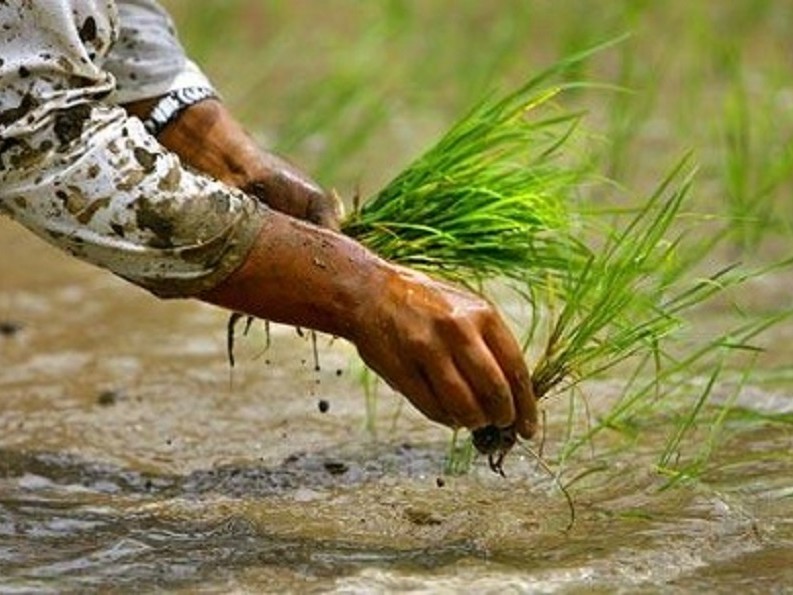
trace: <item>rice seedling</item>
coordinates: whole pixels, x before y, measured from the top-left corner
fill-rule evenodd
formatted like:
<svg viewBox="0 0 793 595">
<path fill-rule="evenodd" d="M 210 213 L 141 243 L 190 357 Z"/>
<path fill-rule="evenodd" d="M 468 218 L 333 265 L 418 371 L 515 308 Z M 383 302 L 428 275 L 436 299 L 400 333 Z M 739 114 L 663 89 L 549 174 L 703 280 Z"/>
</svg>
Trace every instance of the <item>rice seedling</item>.
<svg viewBox="0 0 793 595">
<path fill-rule="evenodd" d="M 776 121 L 763 118 L 763 114 L 771 112 L 772 106 L 758 113 L 751 104 L 754 100 L 750 96 L 739 70 L 736 66 L 734 75 L 735 81 L 725 102 L 723 133 L 723 163 L 725 193 L 730 225 L 727 230 L 732 236 L 734 245 L 745 253 L 755 250 L 760 242 L 772 232 L 777 232 L 785 227 L 785 219 L 778 210 L 776 202 L 780 190 L 793 179 L 793 139 L 779 139 L 775 130 Z"/>
<path fill-rule="evenodd" d="M 628 225 L 612 238 L 598 254 L 594 254 L 579 275 L 566 279 L 569 285 L 562 288 L 563 305 L 533 371 L 534 389 L 540 399 L 565 380 L 577 381 L 602 372 L 642 349 L 650 351 L 658 349 L 658 341 L 673 330 L 680 322 L 674 314 L 692 302 L 702 301 L 699 295 L 679 296 L 679 300 L 662 301 L 666 288 L 661 285 L 659 277 L 673 260 L 677 242 L 667 240 L 666 235 L 674 221 L 690 185 L 690 180 L 672 191 L 669 197 L 663 196 L 685 164 L 683 160 L 672 172 Z M 713 286 L 703 285 L 701 289 L 708 292 Z"/>
<path fill-rule="evenodd" d="M 682 165 L 656 198 L 618 225 L 608 220 L 614 197 L 605 197 L 601 213 L 581 212 L 572 201 L 591 166 L 573 162 L 569 150 L 577 142 L 582 114 L 562 109 L 578 79 L 592 71 L 577 67 L 557 69 L 503 100 L 491 97 L 474 108 L 433 148 L 350 216 L 344 229 L 384 256 L 486 292 L 488 279 L 504 279 L 529 304 L 530 320 L 521 322 L 528 358 L 545 399 L 571 388 L 584 395 L 587 380 L 604 375 L 629 379 L 615 404 L 579 436 L 571 431 L 557 460 L 563 461 L 604 430 L 619 430 L 634 439 L 646 428 L 635 420 L 658 414 L 661 397 L 688 391 L 684 412 L 676 416 L 673 437 L 701 394 L 689 384 L 694 374 L 710 375 L 720 349 L 715 342 L 700 344 L 708 352 L 690 361 L 699 348 L 685 341 L 691 311 L 742 279 L 737 268 L 699 277 L 718 240 L 671 234 L 682 225 L 690 227 L 690 164 Z M 278 20 L 278 43 L 269 43 L 269 51 L 245 61 L 245 75 L 220 80 L 222 89 L 254 126 L 268 126 L 277 145 L 328 184 L 355 185 L 363 160 L 381 175 L 429 131 L 411 127 L 411 142 L 400 144 L 385 123 L 394 117 L 393 88 L 407 91 L 396 104 L 400 117 L 441 126 L 443 110 L 514 74 L 561 39 L 572 49 L 618 28 L 635 31 L 608 73 L 620 85 L 636 92 L 611 95 L 605 110 L 606 153 L 594 151 L 599 169 L 620 182 L 644 183 L 657 158 L 638 159 L 640 150 L 664 151 L 680 142 L 696 147 L 704 166 L 696 178 L 706 187 L 696 205 L 731 227 L 730 238 L 750 251 L 785 218 L 778 199 L 789 184 L 791 155 L 785 136 L 790 120 L 779 109 L 789 107 L 787 60 L 776 58 L 784 79 L 772 90 L 763 79 L 778 52 L 755 38 L 773 35 L 767 24 L 788 22 L 780 5 L 747 17 L 739 7 L 730 8 L 733 35 L 717 35 L 708 8 L 684 4 L 627 6 L 577 22 L 567 38 L 573 2 L 518 18 L 505 5 L 494 11 L 487 51 L 468 56 L 471 34 L 459 25 L 439 27 L 441 49 L 427 53 L 424 22 L 450 10 L 445 2 L 417 4 L 393 2 L 383 8 L 349 11 L 356 23 L 339 35 L 315 22 L 323 52 L 311 65 L 289 63 L 301 76 L 286 76 L 273 66 L 299 48 L 299 21 Z M 186 40 L 200 62 L 209 57 L 208 41 L 227 35 L 204 35 L 208 22 Z M 755 60 L 751 70 L 725 60 L 730 45 L 745 48 L 747 63 L 760 47 L 771 61 Z M 382 36 L 361 36 L 378 10 L 394 12 Z M 648 254 L 630 243 L 651 233 L 655 217 L 665 228 Z M 482 6 L 469 1 L 455 6 L 466 24 L 481 22 Z M 707 416 L 710 394 L 679 440 L 687 440 Z M 656 31 L 660 28 L 680 31 L 673 45 L 645 32 Z M 390 60 L 385 85 L 381 73 L 386 54 L 407 59 Z M 387 161 L 376 155 L 384 144 L 394 148 Z M 692 104 L 717 106 L 707 114 L 689 108 Z M 727 68 L 713 72 L 714 54 Z M 779 381 L 789 385 L 789 374 L 779 371 Z M 316 138 L 334 139 L 333 143 L 317 146 Z M 355 62 L 355 56 L 375 56 L 369 61 Z M 524 2 L 508 5 L 531 12 Z M 664 63 L 662 78 L 652 64 Z M 722 195 L 731 200 L 724 215 Z M 289 116 L 270 122 L 279 111 Z M 189 15 L 189 4 L 175 2 Z M 672 468 L 676 453 L 662 468 Z M 669 123 L 683 119 L 677 130 Z"/>
<path fill-rule="evenodd" d="M 443 471 L 445 475 L 462 475 L 468 472 L 475 456 L 474 443 L 470 440 L 460 440 L 460 430 L 456 429 L 452 431 L 448 452 L 444 462 L 444 467 Z"/>
<path fill-rule="evenodd" d="M 569 194 L 585 174 L 581 168 L 560 163 L 558 151 L 575 130 L 581 114 L 554 111 L 535 120 L 528 117 L 544 107 L 552 108 L 552 101 L 565 87 L 541 88 L 541 84 L 567 64 L 583 58 L 582 54 L 539 75 L 505 98 L 481 102 L 448 131 L 442 139 L 343 222 L 342 230 L 389 260 L 439 275 L 475 288 L 487 279 L 506 277 L 534 290 L 546 286 L 562 273 L 585 266 L 590 251 L 577 239 L 568 206 Z"/>
<path fill-rule="evenodd" d="M 656 70 L 645 63 L 647 58 L 640 59 L 633 43 L 625 43 L 619 49 L 619 68 L 617 85 L 625 91 L 615 94 L 612 100 L 608 102 L 606 142 L 607 148 L 604 156 L 606 178 L 625 182 L 627 174 L 633 166 L 631 159 L 632 153 L 636 148 L 639 135 L 655 107 L 655 103 L 659 95 L 658 90 L 659 83 Z"/>
<path fill-rule="evenodd" d="M 363 366 L 359 374 L 360 383 L 364 390 L 365 402 L 365 427 L 367 432 L 372 439 L 377 439 L 377 423 L 376 425 L 379 378 L 367 367 Z"/>
<path fill-rule="evenodd" d="M 680 346 L 676 355 L 669 350 L 659 355 L 650 373 L 646 372 L 647 363 L 653 359 L 645 354 L 635 365 L 620 396 L 597 422 L 584 433 L 565 443 L 558 459 L 563 462 L 605 430 L 634 426 L 638 419 L 655 419 L 662 410 L 672 411 L 677 418 L 677 424 L 667 424 L 671 430 L 665 444 L 658 457 L 657 471 L 669 476 L 686 467 L 691 478 L 695 468 L 701 471 L 714 451 L 723 425 L 730 415 L 732 403 L 748 380 L 755 364 L 754 359 L 743 370 L 731 396 L 723 404 L 719 414 L 707 424 L 709 438 L 697 448 L 696 465 L 680 462 L 680 446 L 685 436 L 703 423 L 700 416 L 706 406 L 710 408 L 715 386 L 724 383 L 724 373 L 728 368 L 727 356 L 739 352 L 748 352 L 757 355 L 760 350 L 751 343 L 762 334 L 790 317 L 790 310 L 764 316 L 750 317 L 736 326 L 714 336 Z M 769 271 L 759 270 L 733 276 L 732 284 L 737 285 Z M 668 343 L 685 343 L 679 336 L 669 336 Z M 788 260 L 777 265 L 784 268 L 791 264 Z M 696 394 L 698 383 L 702 385 L 694 400 L 689 395 Z M 734 370 L 734 361 L 729 367 Z"/>
</svg>

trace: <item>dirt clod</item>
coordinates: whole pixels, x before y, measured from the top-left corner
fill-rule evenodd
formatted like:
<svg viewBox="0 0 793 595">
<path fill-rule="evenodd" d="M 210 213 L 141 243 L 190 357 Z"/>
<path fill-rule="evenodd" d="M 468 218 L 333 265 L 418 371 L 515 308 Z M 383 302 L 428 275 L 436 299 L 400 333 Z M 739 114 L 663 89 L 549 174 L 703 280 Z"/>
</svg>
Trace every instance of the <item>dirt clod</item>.
<svg viewBox="0 0 793 595">
<path fill-rule="evenodd" d="M 472 435 L 474 447 L 481 453 L 488 455 L 488 461 L 490 469 L 504 477 L 503 462 L 506 456 L 516 443 L 517 439 L 517 434 L 514 426 L 499 428 L 493 425 L 475 429 Z"/>
<path fill-rule="evenodd" d="M 125 395 L 121 391 L 111 389 L 107 390 L 104 390 L 99 393 L 97 397 L 97 404 L 101 406 L 109 406 L 114 405 L 118 402 L 123 399 Z"/>
<path fill-rule="evenodd" d="M 342 475 L 348 471 L 348 466 L 346 463 L 338 461 L 325 461 L 323 465 L 326 471 L 332 475 Z"/>
<path fill-rule="evenodd" d="M 8 320 L 2 320 L 0 323 L 0 335 L 8 337 L 14 336 L 22 330 L 22 324 L 14 321 Z"/>
<path fill-rule="evenodd" d="M 414 508 L 406 508 L 404 512 L 405 516 L 410 523 L 419 526 L 436 526 L 442 524 L 443 520 L 430 511 Z"/>
</svg>

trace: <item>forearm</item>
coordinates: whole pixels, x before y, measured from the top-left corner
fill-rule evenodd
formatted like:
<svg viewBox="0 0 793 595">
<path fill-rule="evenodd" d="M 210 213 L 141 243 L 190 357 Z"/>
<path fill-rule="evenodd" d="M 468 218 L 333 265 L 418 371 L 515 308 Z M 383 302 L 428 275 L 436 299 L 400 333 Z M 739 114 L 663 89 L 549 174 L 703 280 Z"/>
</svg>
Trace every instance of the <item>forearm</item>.
<svg viewBox="0 0 793 595">
<path fill-rule="evenodd" d="M 365 362 L 430 418 L 453 426 L 515 425 L 524 436 L 530 436 L 536 424 L 536 406 L 520 346 L 489 303 L 405 269 L 388 264 L 348 238 L 292 218 L 333 225 L 336 205 L 302 174 L 275 157 L 261 153 L 219 102 L 205 101 L 187 109 L 163 131 L 159 144 L 134 117 L 108 103 L 113 95 L 133 112 L 146 109 L 140 98 L 157 97 L 190 79 L 195 81 L 161 11 L 149 0 L 125 3 L 128 22 L 118 44 L 112 36 L 118 27 L 111 4 L 53 0 L 46 3 L 25 3 L 24 10 L 0 1 L 0 18 L 16 25 L 17 33 L 0 38 L 5 67 L 0 63 L 0 209 L 53 243 L 165 297 L 193 297 L 251 315 L 326 332 L 353 340 Z M 114 47 L 115 77 L 101 70 L 92 60 Z M 157 68 L 140 68 L 142 56 L 161 60 Z M 260 205 L 250 194 L 287 213 L 281 214 Z M 147 30 L 134 24 L 155 23 Z"/>
<path fill-rule="evenodd" d="M 353 241 L 341 235 L 269 210 L 259 235 L 245 263 L 232 276 L 215 288 L 198 297 L 202 300 L 237 311 L 274 321 L 317 330 L 352 340 L 360 333 L 362 312 L 394 275 L 392 267 Z"/>
<path fill-rule="evenodd" d="M 536 427 L 536 408 L 527 369 L 518 343 L 490 304 L 473 295 L 438 282 L 416 272 L 387 263 L 344 236 L 270 211 L 244 264 L 214 288 L 198 296 L 202 300 L 254 316 L 314 329 L 353 341 L 365 362 L 394 388 L 404 394 L 429 418 L 449 425 L 475 428 L 490 424 L 502 427 L 515 423 L 520 434 L 530 436 Z"/>
<path fill-rule="evenodd" d="M 162 144 L 180 156 L 184 163 L 260 199 L 270 207 L 298 218 L 331 227 L 336 227 L 334 201 L 315 183 L 296 167 L 277 156 L 261 149 L 230 113 L 220 100 L 208 99 L 186 108 L 157 137 Z M 154 98 L 124 105 L 128 112 L 142 119 L 147 117 L 159 98 Z"/>
</svg>

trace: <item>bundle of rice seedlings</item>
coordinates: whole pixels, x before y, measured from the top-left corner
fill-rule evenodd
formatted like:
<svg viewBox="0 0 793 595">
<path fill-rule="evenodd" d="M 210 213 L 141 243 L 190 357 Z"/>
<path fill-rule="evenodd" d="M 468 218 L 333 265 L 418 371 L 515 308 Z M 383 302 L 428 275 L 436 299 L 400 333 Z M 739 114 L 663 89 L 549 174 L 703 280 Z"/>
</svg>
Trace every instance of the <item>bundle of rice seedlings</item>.
<svg viewBox="0 0 793 595">
<path fill-rule="evenodd" d="M 690 188 L 691 174 L 675 188 L 671 186 L 686 166 L 685 158 L 673 170 L 624 228 L 609 230 L 604 246 L 591 257 L 579 274 L 567 277 L 560 291 L 561 307 L 551 323 L 551 329 L 533 370 L 533 384 L 538 398 L 543 398 L 565 381 L 574 383 L 603 372 L 639 352 L 658 352 L 661 341 L 683 325 L 681 312 L 703 301 L 723 287 L 719 280 L 728 274 L 729 270 L 719 271 L 712 279 L 696 282 L 693 287 L 678 288 L 677 284 L 683 271 L 677 253 L 682 236 L 668 237 Z"/>
<path fill-rule="evenodd" d="M 590 251 L 577 239 L 567 201 L 585 172 L 581 166 L 565 166 L 558 157 L 559 150 L 575 129 L 581 115 L 553 110 L 552 99 L 563 90 L 561 86 L 542 88 L 542 83 L 562 66 L 548 70 L 505 98 L 483 101 L 460 120 L 439 141 L 343 222 L 342 231 L 393 262 L 432 273 L 471 286 L 478 286 L 482 281 L 501 276 L 536 288 L 552 282 L 554 277 L 585 265 Z M 532 118 L 543 107 L 552 113 Z"/>
<path fill-rule="evenodd" d="M 747 278 L 728 269 L 692 282 L 687 277 L 696 261 L 677 255 L 682 234 L 671 237 L 692 182 L 687 159 L 681 161 L 625 227 L 620 229 L 572 211 L 569 202 L 585 171 L 581 167 L 564 165 L 558 154 L 577 126 L 580 114 L 560 112 L 540 114 L 566 86 L 543 87 L 548 79 L 587 57 L 591 51 L 559 63 L 501 99 L 484 101 L 458 121 L 441 140 L 348 218 L 342 229 L 383 257 L 483 290 L 482 280 L 505 278 L 528 302 L 534 318 L 527 332 L 526 349 L 533 348 L 536 359 L 532 372 L 535 394 L 540 399 L 638 356 L 640 370 L 649 357 L 658 363 L 670 357 L 663 342 L 686 324 L 682 315 L 724 289 Z M 490 456 L 491 469 L 500 472 L 504 455 L 516 442 L 512 428 L 486 428 L 473 433 L 473 445 Z M 581 238 L 586 234 L 599 249 L 590 249 Z M 535 317 L 546 315 L 545 324 L 538 324 Z M 541 337 L 542 328 L 551 329 Z"/>
</svg>

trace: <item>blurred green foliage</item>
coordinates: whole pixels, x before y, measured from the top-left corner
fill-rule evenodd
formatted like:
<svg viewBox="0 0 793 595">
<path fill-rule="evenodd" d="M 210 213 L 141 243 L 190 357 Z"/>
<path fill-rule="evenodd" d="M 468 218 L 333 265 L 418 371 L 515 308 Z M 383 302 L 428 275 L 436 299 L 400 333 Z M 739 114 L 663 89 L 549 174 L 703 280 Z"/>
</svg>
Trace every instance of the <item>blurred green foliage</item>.
<svg viewBox="0 0 793 595">
<path fill-rule="evenodd" d="M 327 186 L 337 188 L 346 199 L 375 192 L 489 90 L 513 88 L 553 61 L 585 47 L 630 32 L 631 38 L 572 73 L 569 77 L 620 86 L 624 91 L 581 91 L 570 109 L 587 109 L 592 141 L 581 150 L 624 189 L 652 188 L 674 156 L 691 149 L 701 166 L 696 197 L 711 211 L 721 212 L 734 228 L 736 246 L 752 249 L 790 220 L 785 202 L 793 177 L 793 87 L 790 58 L 793 54 L 793 4 L 781 0 L 705 2 L 623 0 L 596 4 L 583 0 L 498 0 L 489 4 L 472 0 L 292 1 L 262 0 L 165 0 L 190 54 L 206 69 L 238 116 L 269 146 L 287 154 Z M 600 204 L 620 204 L 632 195 L 612 188 L 595 196 Z"/>
</svg>

